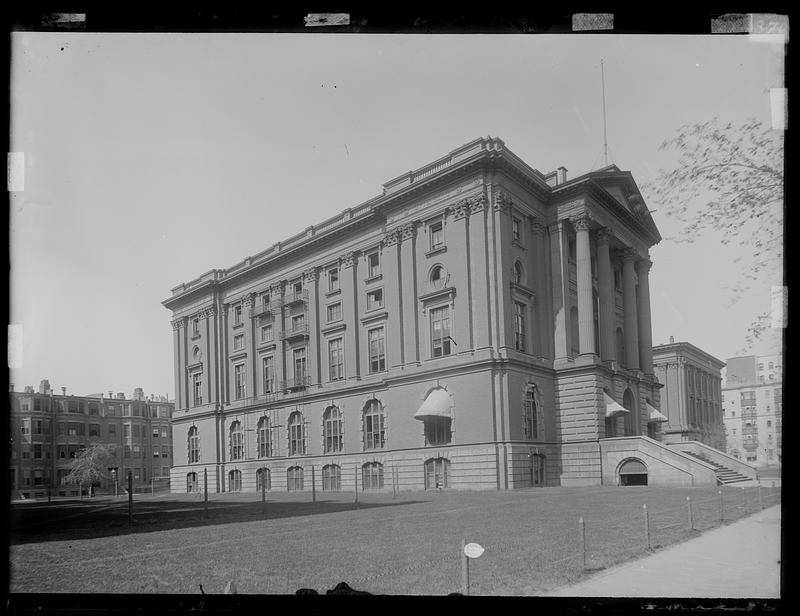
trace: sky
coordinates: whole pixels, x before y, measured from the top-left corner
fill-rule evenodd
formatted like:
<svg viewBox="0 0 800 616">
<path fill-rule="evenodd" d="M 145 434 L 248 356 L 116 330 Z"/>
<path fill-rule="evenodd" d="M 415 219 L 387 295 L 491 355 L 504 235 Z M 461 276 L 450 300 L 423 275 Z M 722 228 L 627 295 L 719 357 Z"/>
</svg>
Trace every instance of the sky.
<svg viewBox="0 0 800 616">
<path fill-rule="evenodd" d="M 216 34 L 69 33 L 15 32 L 11 44 L 11 151 L 24 154 L 24 187 L 10 194 L 10 379 L 18 390 L 48 378 L 53 389 L 78 395 L 112 390 L 130 395 L 135 387 L 174 398 L 171 313 L 161 305 L 174 287 L 214 268 L 226 268 L 308 227 L 378 195 L 384 182 L 433 160 L 478 136 L 500 137 L 513 152 L 542 173 L 564 166 L 571 178 L 604 165 L 601 59 L 604 73 L 609 162 L 631 172 L 640 186 L 675 159 L 657 149 L 683 125 L 715 118 L 740 124 L 751 117 L 771 124 L 770 89 L 784 86 L 784 47 L 781 41 L 741 36 L 538 35 Z M 738 353 L 754 315 L 769 309 L 771 285 L 780 282 L 764 277 L 734 306 L 729 288 L 738 280 L 748 249 L 722 243 L 712 234 L 693 245 L 672 241 L 680 229 L 655 202 L 647 203 L 664 240 L 652 248 L 651 299 L 654 344 L 685 340 L 723 360 Z"/>
</svg>

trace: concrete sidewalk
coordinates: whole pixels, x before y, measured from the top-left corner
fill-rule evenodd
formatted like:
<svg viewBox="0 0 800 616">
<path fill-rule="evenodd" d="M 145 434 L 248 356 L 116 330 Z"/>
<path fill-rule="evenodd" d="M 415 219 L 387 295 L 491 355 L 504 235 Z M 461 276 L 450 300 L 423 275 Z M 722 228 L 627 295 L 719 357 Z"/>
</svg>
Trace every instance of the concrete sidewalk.
<svg viewBox="0 0 800 616">
<path fill-rule="evenodd" d="M 704 533 L 695 539 L 661 550 L 652 555 L 614 567 L 594 575 L 585 581 L 548 592 L 544 596 L 587 597 L 666 597 L 699 598 L 780 598 L 781 552 L 781 506 L 776 505 L 748 517 Z"/>
</svg>

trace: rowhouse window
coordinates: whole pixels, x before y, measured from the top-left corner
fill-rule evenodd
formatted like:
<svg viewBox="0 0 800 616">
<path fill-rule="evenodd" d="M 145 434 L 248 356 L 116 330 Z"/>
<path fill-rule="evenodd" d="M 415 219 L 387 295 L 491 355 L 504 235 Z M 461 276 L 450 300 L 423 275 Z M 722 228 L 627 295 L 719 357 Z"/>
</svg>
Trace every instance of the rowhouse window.
<svg viewBox="0 0 800 616">
<path fill-rule="evenodd" d="M 89 424 L 89 436 L 92 437 L 99 437 L 100 435 L 100 425 L 98 424 Z"/>
<path fill-rule="evenodd" d="M 331 381 L 343 379 L 343 338 L 337 338 L 328 341 L 329 356 L 329 377 Z"/>
<path fill-rule="evenodd" d="M 194 471 L 190 473 L 187 473 L 186 480 L 186 489 L 187 493 L 190 493 L 198 491 L 198 484 L 197 475 Z"/>
<path fill-rule="evenodd" d="M 341 468 L 337 465 L 324 465 L 322 470 L 323 486 L 323 491 L 341 491 Z"/>
<path fill-rule="evenodd" d="M 376 462 L 367 463 L 362 466 L 362 486 L 364 490 L 371 489 L 380 489 L 384 487 L 383 476 L 383 464 Z"/>
<path fill-rule="evenodd" d="M 378 308 L 383 307 L 383 289 L 377 289 L 373 291 L 370 291 L 367 295 L 367 310 L 373 310 Z"/>
<path fill-rule="evenodd" d="M 514 313 L 515 335 L 515 349 L 522 352 L 526 352 L 526 313 L 527 307 L 523 304 L 519 302 L 514 302 Z"/>
<path fill-rule="evenodd" d="M 198 430 L 195 425 L 188 430 L 188 459 L 189 463 L 196 463 L 200 461 L 200 447 Z"/>
<path fill-rule="evenodd" d="M 258 452 L 259 457 L 262 458 L 272 457 L 274 455 L 272 439 L 272 430 L 270 418 L 268 416 L 264 416 L 259 421 L 257 428 Z"/>
<path fill-rule="evenodd" d="M 328 292 L 333 292 L 339 290 L 339 267 L 328 269 Z"/>
<path fill-rule="evenodd" d="M 240 460 L 244 458 L 244 453 L 243 430 L 241 422 L 235 420 L 230 427 L 230 460 Z"/>
<path fill-rule="evenodd" d="M 231 470 L 229 473 L 229 492 L 241 492 L 242 486 L 242 482 L 241 471 L 237 469 L 238 470 Z"/>
<path fill-rule="evenodd" d="M 306 451 L 305 429 L 305 425 L 302 414 L 297 411 L 291 414 L 288 424 L 289 432 L 289 455 L 304 455 Z"/>
<path fill-rule="evenodd" d="M 287 469 L 287 487 L 288 491 L 303 491 L 303 468 L 295 466 Z"/>
<path fill-rule="evenodd" d="M 445 417 L 432 416 L 425 418 L 424 427 L 425 440 L 427 445 L 442 445 L 450 443 L 452 435 L 451 426 L 451 418 Z"/>
<path fill-rule="evenodd" d="M 299 315 L 292 316 L 291 322 L 292 332 L 299 332 L 303 330 L 305 325 L 305 317 L 304 313 Z"/>
<path fill-rule="evenodd" d="M 430 238 L 430 250 L 435 250 L 441 248 L 444 244 L 443 223 L 440 221 L 433 223 L 429 226 Z"/>
<path fill-rule="evenodd" d="M 371 253 L 367 257 L 368 277 L 371 278 L 376 276 L 381 273 L 380 264 L 380 253 L 376 251 Z"/>
<path fill-rule="evenodd" d="M 432 354 L 433 358 L 449 355 L 451 351 L 450 324 L 450 313 L 448 305 L 443 307 L 432 309 L 430 313 L 431 328 Z"/>
<path fill-rule="evenodd" d="M 263 389 L 263 393 L 269 393 L 274 391 L 274 360 L 273 356 L 268 356 L 263 358 L 262 359 L 262 369 Z"/>
<path fill-rule="evenodd" d="M 327 408 L 323 417 L 323 431 L 324 453 L 332 453 L 342 451 L 342 419 L 341 412 L 335 405 Z"/>
<path fill-rule="evenodd" d="M 193 383 L 193 406 L 199 406 L 203 404 L 202 393 L 202 372 L 198 372 L 192 375 Z"/>
<path fill-rule="evenodd" d="M 523 434 L 525 440 L 534 440 L 538 438 L 537 409 L 533 389 L 527 389 L 523 402 Z"/>
<path fill-rule="evenodd" d="M 199 318 L 195 318 L 193 319 L 192 320 L 192 333 L 193 337 L 195 336 L 199 336 L 200 332 L 200 320 Z"/>
<path fill-rule="evenodd" d="M 424 465 L 425 489 L 432 489 L 447 488 L 450 471 L 450 461 L 444 458 L 428 459 Z"/>
<path fill-rule="evenodd" d="M 370 369 L 370 373 L 380 372 L 386 370 L 385 357 L 385 348 L 384 327 L 368 330 Z"/>
<path fill-rule="evenodd" d="M 368 402 L 365 408 L 363 417 L 364 437 L 364 449 L 377 449 L 385 447 L 385 416 L 382 408 L 379 402 L 373 399 Z"/>
<path fill-rule="evenodd" d="M 338 302 L 327 306 L 327 322 L 333 322 L 340 321 L 342 318 L 342 307 L 341 302 Z"/>
<path fill-rule="evenodd" d="M 243 333 L 239 335 L 235 336 L 233 342 L 233 349 L 235 350 L 239 350 L 243 349 L 245 345 L 244 337 Z"/>
<path fill-rule="evenodd" d="M 234 366 L 234 377 L 235 399 L 239 400 L 246 397 L 246 383 L 245 364 L 241 363 Z"/>
</svg>

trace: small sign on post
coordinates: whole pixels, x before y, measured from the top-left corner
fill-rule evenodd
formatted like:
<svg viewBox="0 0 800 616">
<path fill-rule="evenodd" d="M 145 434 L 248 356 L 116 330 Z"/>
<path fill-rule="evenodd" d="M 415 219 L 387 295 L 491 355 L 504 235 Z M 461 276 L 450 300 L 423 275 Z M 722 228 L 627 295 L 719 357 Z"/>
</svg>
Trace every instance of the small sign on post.
<svg viewBox="0 0 800 616">
<path fill-rule="evenodd" d="M 462 538 L 461 549 L 462 573 L 462 593 L 465 595 L 469 595 L 470 584 L 469 581 L 469 560 L 480 557 L 484 552 L 484 548 L 480 545 L 474 542 L 468 543 Z"/>
</svg>

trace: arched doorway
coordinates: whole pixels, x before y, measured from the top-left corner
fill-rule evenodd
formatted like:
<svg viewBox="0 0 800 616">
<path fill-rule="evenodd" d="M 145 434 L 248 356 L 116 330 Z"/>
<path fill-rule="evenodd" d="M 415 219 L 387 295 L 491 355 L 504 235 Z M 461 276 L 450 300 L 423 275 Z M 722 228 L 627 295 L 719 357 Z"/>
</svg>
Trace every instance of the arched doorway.
<svg viewBox="0 0 800 616">
<path fill-rule="evenodd" d="M 623 461 L 619 467 L 618 473 L 619 481 L 619 485 L 624 486 L 648 485 L 648 475 L 647 468 L 643 462 L 636 458 L 631 458 Z"/>
<path fill-rule="evenodd" d="M 625 414 L 624 425 L 624 436 L 634 436 L 640 434 L 639 423 L 639 415 L 634 396 L 630 388 L 627 388 L 624 393 L 623 398 L 623 407 L 629 411 L 629 413 Z"/>
<path fill-rule="evenodd" d="M 530 467 L 530 481 L 532 487 L 541 487 L 545 485 L 545 469 L 546 459 L 543 454 L 535 453 L 529 456 Z"/>
<path fill-rule="evenodd" d="M 196 492 L 198 487 L 197 484 L 197 475 L 194 471 L 187 474 L 186 481 L 186 489 L 187 493 Z"/>
</svg>

